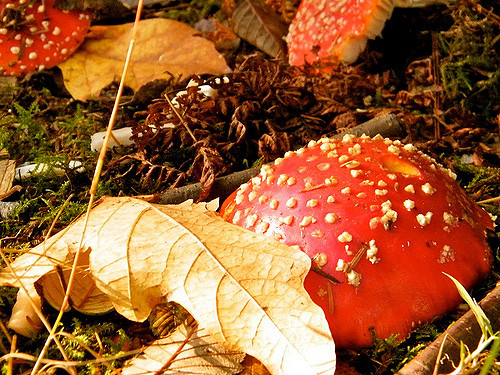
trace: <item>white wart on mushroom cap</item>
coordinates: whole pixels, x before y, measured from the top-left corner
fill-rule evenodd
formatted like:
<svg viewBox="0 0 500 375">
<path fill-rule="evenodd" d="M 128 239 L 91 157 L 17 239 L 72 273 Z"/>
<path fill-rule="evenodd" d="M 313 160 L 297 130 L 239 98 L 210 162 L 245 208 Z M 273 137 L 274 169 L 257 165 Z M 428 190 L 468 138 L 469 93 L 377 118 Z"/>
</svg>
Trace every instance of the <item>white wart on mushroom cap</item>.
<svg viewBox="0 0 500 375">
<path fill-rule="evenodd" d="M 491 266 L 492 257 L 486 242 L 485 229 L 493 227 L 489 215 L 476 205 L 456 183 L 453 174 L 413 147 L 390 139 L 346 136 L 341 140 L 324 138 L 294 152 L 290 152 L 270 166 L 264 166 L 259 175 L 243 185 L 224 202 L 221 212 L 226 220 L 254 231 L 271 236 L 289 245 L 297 245 L 314 260 L 313 266 L 341 282 L 336 283 L 316 272 L 310 272 L 305 285 L 314 301 L 324 309 L 337 345 L 341 347 L 367 346 L 372 343 L 371 327 L 381 339 L 396 333 L 402 339 L 417 325 L 453 308 L 461 301 L 453 284 L 442 272 L 450 273 L 468 288 L 487 274 Z"/>
</svg>

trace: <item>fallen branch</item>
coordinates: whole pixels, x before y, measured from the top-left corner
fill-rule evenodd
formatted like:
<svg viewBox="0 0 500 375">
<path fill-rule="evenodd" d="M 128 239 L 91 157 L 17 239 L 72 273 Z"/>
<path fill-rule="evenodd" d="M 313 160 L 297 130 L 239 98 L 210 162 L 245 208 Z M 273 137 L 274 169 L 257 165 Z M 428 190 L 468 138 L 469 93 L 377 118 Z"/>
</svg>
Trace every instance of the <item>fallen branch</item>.
<svg viewBox="0 0 500 375">
<path fill-rule="evenodd" d="M 482 333 L 481 329 L 472 311 L 468 311 L 433 342 L 423 350 L 412 360 L 403 367 L 396 375 L 430 375 L 434 373 L 437 359 L 441 346 L 443 355 L 440 361 L 437 373 L 449 373 L 454 370 L 453 363 L 458 364 L 460 360 L 460 342 L 463 342 L 472 352 L 477 346 Z M 494 332 L 500 330 L 500 284 L 498 284 L 479 304 L 490 321 Z"/>
<path fill-rule="evenodd" d="M 359 136 L 363 134 L 370 136 L 374 136 L 380 134 L 385 137 L 402 137 L 404 134 L 403 126 L 394 114 L 388 114 L 377 117 L 332 137 L 335 138 L 340 138 L 347 133 Z M 236 172 L 226 176 L 217 178 L 216 179 L 209 195 L 205 200 L 209 201 L 216 198 L 224 199 L 246 181 L 258 174 L 260 168 L 251 168 L 243 171 Z M 161 204 L 177 204 L 189 199 L 197 200 L 202 189 L 202 185 L 198 183 L 188 185 L 169 190 L 160 194 L 157 202 Z"/>
</svg>

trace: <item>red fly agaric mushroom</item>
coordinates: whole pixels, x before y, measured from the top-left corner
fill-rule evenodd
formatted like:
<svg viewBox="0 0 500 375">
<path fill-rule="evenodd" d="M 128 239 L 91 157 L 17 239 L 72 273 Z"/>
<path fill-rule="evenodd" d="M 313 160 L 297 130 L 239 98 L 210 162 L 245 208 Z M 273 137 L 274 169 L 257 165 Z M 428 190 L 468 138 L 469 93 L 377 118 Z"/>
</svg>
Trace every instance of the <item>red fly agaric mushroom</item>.
<svg viewBox="0 0 500 375">
<path fill-rule="evenodd" d="M 443 168 L 428 156 L 408 145 L 382 138 L 356 137 L 348 135 L 341 140 L 324 138 L 294 152 L 289 152 L 271 166 L 265 165 L 259 174 L 234 192 L 223 204 L 221 213 L 225 220 L 265 235 L 272 236 L 289 245 L 297 245 L 312 258 L 312 269 L 305 281 L 305 286 L 314 301 L 323 308 L 338 347 L 358 347 L 372 345 L 372 332 L 380 339 L 395 334 L 401 340 L 418 325 L 454 308 L 461 300 L 456 288 L 443 272 L 453 276 L 468 288 L 488 273 L 492 263 L 492 256 L 486 242 L 486 229 L 492 229 L 492 222 L 488 214 L 476 205 L 456 183 L 452 172 Z"/>
<path fill-rule="evenodd" d="M 77 11 L 64 11 L 53 8 L 54 0 L 35 1 L 31 0 L 11 0 L 0 3 L 0 75 L 18 76 L 34 71 L 53 67 L 65 60 L 75 51 L 82 42 L 90 26 L 90 13 Z"/>
<path fill-rule="evenodd" d="M 435 0 L 340 0 L 336 1 L 322 0 L 302 0 L 297 13 L 290 26 L 287 41 L 289 52 L 289 61 L 291 65 L 302 65 L 306 63 L 311 63 L 319 59 L 328 57 L 349 63 L 353 63 L 364 49 L 369 39 L 374 39 L 381 34 L 385 21 L 391 17 L 394 7 L 421 7 L 435 2 Z"/>
</svg>

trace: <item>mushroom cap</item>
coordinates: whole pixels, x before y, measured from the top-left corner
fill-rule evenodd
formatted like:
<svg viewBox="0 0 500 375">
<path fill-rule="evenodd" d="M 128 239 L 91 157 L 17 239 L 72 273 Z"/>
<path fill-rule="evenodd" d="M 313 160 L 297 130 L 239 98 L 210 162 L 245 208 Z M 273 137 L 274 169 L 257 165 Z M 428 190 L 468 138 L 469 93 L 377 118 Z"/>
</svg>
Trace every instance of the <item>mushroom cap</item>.
<svg viewBox="0 0 500 375">
<path fill-rule="evenodd" d="M 302 0 L 297 13 L 290 26 L 287 41 L 289 53 L 289 61 L 291 65 L 302 65 L 306 63 L 312 63 L 317 60 L 325 57 L 343 61 L 347 63 L 353 63 L 364 49 L 368 39 L 372 39 L 381 34 L 385 21 L 391 17 L 394 6 L 392 0 L 348 0 L 330 1 Z"/>
<path fill-rule="evenodd" d="M 10 0 L 0 3 L 0 75 L 9 76 L 18 76 L 34 71 L 53 67 L 65 60 L 74 52 L 83 41 L 90 26 L 91 16 L 90 12 L 70 11 L 62 11 L 53 7 L 54 0 L 35 1 L 17 0 Z"/>
<path fill-rule="evenodd" d="M 359 347 L 372 345 L 372 330 L 379 339 L 395 334 L 402 340 L 418 325 L 455 308 L 461 299 L 453 283 L 443 273 L 451 274 L 467 288 L 489 273 L 493 258 L 487 244 L 485 231 L 493 227 L 490 216 L 473 202 L 455 181 L 452 173 L 412 146 L 380 137 L 376 138 L 347 136 L 340 140 L 324 138 L 294 152 L 290 152 L 270 166 L 264 166 L 259 174 L 234 192 L 223 204 L 221 213 L 225 220 L 263 234 L 274 237 L 289 245 L 298 245 L 313 261 L 312 267 L 319 269 L 323 274 L 311 271 L 305 281 L 305 286 L 314 301 L 323 309 L 338 347 Z"/>
</svg>

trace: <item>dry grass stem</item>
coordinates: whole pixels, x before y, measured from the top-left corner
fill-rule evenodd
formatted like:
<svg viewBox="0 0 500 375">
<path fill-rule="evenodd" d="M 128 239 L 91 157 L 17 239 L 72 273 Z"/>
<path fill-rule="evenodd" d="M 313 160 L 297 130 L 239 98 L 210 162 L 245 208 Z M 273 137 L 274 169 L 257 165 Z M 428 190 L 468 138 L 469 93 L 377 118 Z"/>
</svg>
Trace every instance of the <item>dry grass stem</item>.
<svg viewBox="0 0 500 375">
<path fill-rule="evenodd" d="M 50 227 L 45 237 L 45 242 L 50 237 L 54 228 L 60 217 L 64 211 L 64 210 L 68 205 L 71 199 L 73 198 L 74 194 L 71 194 L 64 202 L 60 209 L 58 211 L 53 221 L 52 222 Z"/>
<path fill-rule="evenodd" d="M 21 289 L 23 289 L 27 296 L 29 296 L 28 288 L 22 283 L 20 278 L 12 267 L 11 263 L 6 257 L 4 253 L 0 250 L 0 256 L 6 265 L 6 266 L 19 284 Z M 34 302 L 30 297 L 29 301 L 32 308 L 40 318 L 42 323 L 49 332 L 55 330 L 55 326 L 51 326 L 43 314 L 40 309 Z M 65 360 L 70 360 L 59 340 L 55 339 L 54 341 L 62 355 Z"/>
<path fill-rule="evenodd" d="M 103 357 L 95 359 L 80 361 L 53 360 L 53 359 L 42 358 L 41 361 L 38 357 L 25 353 L 10 353 L 0 357 L 0 362 L 7 362 L 10 360 L 20 360 L 26 362 L 33 362 L 40 361 L 40 363 L 44 365 L 49 365 L 64 368 L 72 367 L 83 366 L 90 364 L 101 364 L 120 359 L 127 358 L 134 355 L 141 353 L 143 349 L 136 349 L 111 356 Z"/>
<path fill-rule="evenodd" d="M 15 353 L 17 349 L 17 335 L 14 335 L 14 336 L 11 341 L 11 344 L 10 353 Z M 7 362 L 7 375 L 12 375 L 13 373 L 13 359 L 9 359 Z"/>
<path fill-rule="evenodd" d="M 85 215 L 84 224 L 77 252 L 75 254 L 73 265 L 68 280 L 66 292 L 58 315 L 46 341 L 33 367 L 31 374 L 34 375 L 38 372 L 52 340 L 56 340 L 56 331 L 62 319 L 63 314 L 69 303 L 70 295 L 74 282 L 78 263 L 89 218 L 90 211 L 94 203 L 98 184 L 106 153 L 108 144 L 112 134 L 113 127 L 115 122 L 124 88 L 125 77 L 129 67 L 134 46 L 137 35 L 138 24 L 140 19 L 143 6 L 143 1 L 139 0 L 136 15 L 135 21 L 133 26 L 132 35 L 127 53 L 122 75 L 113 108 L 107 128 L 106 133 L 96 166 L 89 194 L 90 194 L 89 201 Z"/>
</svg>

